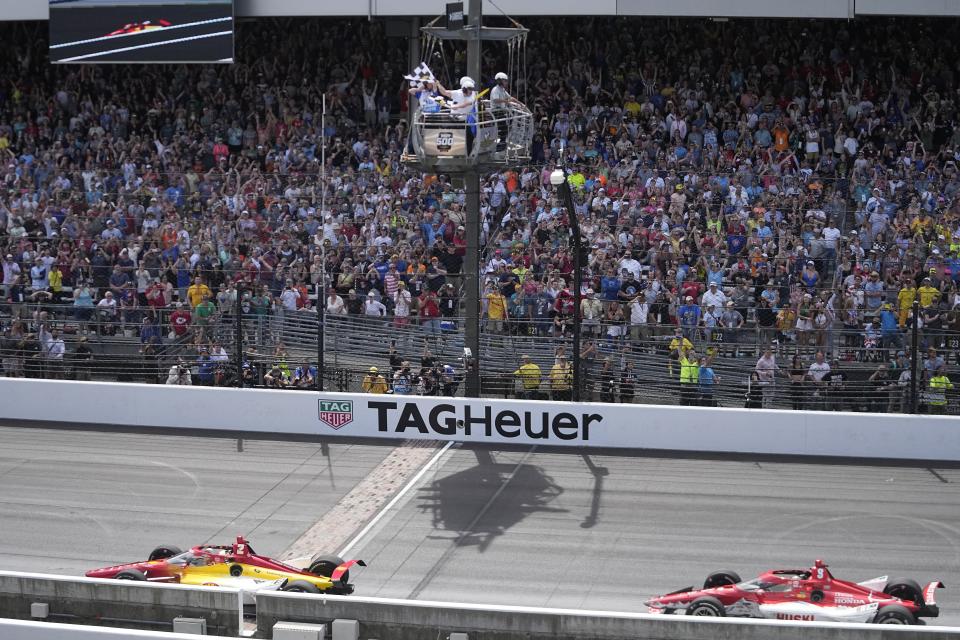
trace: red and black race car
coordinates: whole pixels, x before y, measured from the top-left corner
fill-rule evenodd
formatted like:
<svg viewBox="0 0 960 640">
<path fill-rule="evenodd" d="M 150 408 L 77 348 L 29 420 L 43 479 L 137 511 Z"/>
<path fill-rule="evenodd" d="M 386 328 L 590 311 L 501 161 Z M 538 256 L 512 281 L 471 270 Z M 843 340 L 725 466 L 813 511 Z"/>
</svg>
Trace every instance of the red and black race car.
<svg viewBox="0 0 960 640">
<path fill-rule="evenodd" d="M 256 554 L 244 538 L 239 535 L 233 545 L 199 545 L 185 552 L 174 546 L 165 545 L 155 548 L 146 561 L 122 564 L 88 571 L 86 577 L 106 578 L 241 588 L 247 591 L 266 589 L 311 593 L 346 595 L 353 593 L 354 585 L 349 582 L 350 567 L 367 565 L 361 560 L 345 561 L 337 556 L 315 555 L 306 569 L 297 568 L 269 557 Z"/>
<path fill-rule="evenodd" d="M 744 581 L 733 571 L 719 571 L 708 575 L 702 589 L 688 587 L 650 600 L 645 603 L 650 613 L 704 616 L 730 616 L 799 621 L 872 622 L 880 624 L 922 624 L 921 617 L 936 617 L 940 614 L 934 598 L 935 590 L 944 586 L 940 581 L 929 582 L 923 589 L 916 581 L 903 578 L 889 580 L 885 577 L 857 583 L 834 578 L 821 560 L 816 560 L 814 566 L 808 569 L 779 569 L 766 572 L 752 580 Z"/>
</svg>

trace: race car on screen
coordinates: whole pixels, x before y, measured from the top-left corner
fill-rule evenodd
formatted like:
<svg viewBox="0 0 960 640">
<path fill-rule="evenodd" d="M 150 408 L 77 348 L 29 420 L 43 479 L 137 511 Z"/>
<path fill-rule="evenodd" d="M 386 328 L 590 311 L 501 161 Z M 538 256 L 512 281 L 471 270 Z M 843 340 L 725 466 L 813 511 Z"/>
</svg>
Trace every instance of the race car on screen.
<svg viewBox="0 0 960 640">
<path fill-rule="evenodd" d="M 346 595 L 353 593 L 354 585 L 349 582 L 349 569 L 354 566 L 366 566 L 362 560 L 344 560 L 335 556 L 315 555 L 306 569 L 299 569 L 269 557 L 256 554 L 244 538 L 239 535 L 233 545 L 199 545 L 185 552 L 174 546 L 166 545 L 155 548 L 146 561 L 122 564 L 88 571 L 85 575 L 89 577 L 187 584 L 192 585 L 233 587 L 249 590 L 280 590 L 294 592 Z"/>
<path fill-rule="evenodd" d="M 920 617 L 936 617 L 940 614 L 934 598 L 935 590 L 944 586 L 940 581 L 931 582 L 921 589 L 919 584 L 909 579 L 889 580 L 885 577 L 857 583 L 834 578 L 821 560 L 817 560 L 811 569 L 781 569 L 768 571 L 751 580 L 744 581 L 733 571 L 718 571 L 707 576 L 702 589 L 688 587 L 650 600 L 645 603 L 650 613 L 702 616 L 731 616 L 798 621 L 871 622 L 882 624 L 921 624 Z"/>
</svg>

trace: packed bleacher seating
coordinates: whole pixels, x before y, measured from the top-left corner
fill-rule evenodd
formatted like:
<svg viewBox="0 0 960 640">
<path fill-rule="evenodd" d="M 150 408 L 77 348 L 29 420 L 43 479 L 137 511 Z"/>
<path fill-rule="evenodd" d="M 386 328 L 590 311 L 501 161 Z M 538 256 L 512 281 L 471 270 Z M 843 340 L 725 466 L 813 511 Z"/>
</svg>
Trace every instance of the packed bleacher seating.
<svg viewBox="0 0 960 640">
<path fill-rule="evenodd" d="M 526 77 L 511 79 L 513 94 L 526 101 L 538 122 L 530 165 L 483 177 L 481 201 L 485 391 L 562 397 L 569 388 L 565 351 L 574 315 L 567 215 L 578 214 L 589 252 L 580 317 L 588 342 L 582 354 L 591 398 L 614 401 L 664 401 L 663 388 L 644 383 L 669 377 L 670 397 L 682 402 L 907 411 L 912 329 L 917 326 L 921 405 L 929 412 L 957 412 L 952 383 L 960 350 L 960 147 L 957 24 L 937 20 L 863 19 L 847 22 L 553 19 L 532 21 Z M 0 249 L 3 271 L 3 374 L 61 377 L 115 376 L 153 381 L 310 387 L 318 374 L 310 318 L 319 303 L 332 318 L 326 347 L 343 389 L 454 393 L 463 368 L 456 359 L 465 240 L 464 191 L 446 176 L 421 175 L 404 167 L 409 63 L 404 40 L 387 37 L 380 22 L 273 19 L 238 24 L 238 64 L 227 66 L 50 66 L 43 24 L 0 24 L 10 55 L 0 59 Z M 548 180 L 560 161 L 575 191 L 576 212 L 565 211 Z M 462 75 L 463 57 L 449 50 L 435 66 L 446 78 Z M 363 335 L 391 336 L 401 351 L 365 352 Z M 546 370 L 536 388 L 516 357 L 525 351 Z M 504 62 L 491 50 L 482 81 L 487 87 Z M 135 353 L 137 375 L 120 375 Z M 403 362 L 419 358 L 421 367 L 406 375 Z"/>
</svg>

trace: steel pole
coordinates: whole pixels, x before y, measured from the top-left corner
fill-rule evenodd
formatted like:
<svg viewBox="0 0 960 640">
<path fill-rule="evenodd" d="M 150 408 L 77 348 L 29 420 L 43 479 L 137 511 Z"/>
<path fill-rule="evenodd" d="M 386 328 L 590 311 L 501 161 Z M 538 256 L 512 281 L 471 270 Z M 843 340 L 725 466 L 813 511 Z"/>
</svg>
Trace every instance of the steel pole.
<svg viewBox="0 0 960 640">
<path fill-rule="evenodd" d="M 465 325 L 464 329 L 465 345 L 470 351 L 470 358 L 465 358 L 465 396 L 470 397 L 479 397 L 481 393 L 480 356 L 480 233 L 482 224 L 480 208 L 480 177 L 478 171 L 469 171 L 464 174 L 466 199 L 465 224 L 465 238 L 466 244 L 463 268 L 465 314 Z M 482 18 L 482 0 L 469 0 L 468 23 L 464 28 L 468 36 L 467 43 L 467 71 L 476 83 L 480 83 L 481 48 L 480 29 Z"/>
<path fill-rule="evenodd" d="M 481 393 L 480 358 L 480 276 L 479 272 L 480 262 L 480 230 L 482 222 L 480 218 L 479 175 L 476 171 L 465 174 L 466 208 L 465 240 L 466 244 L 463 268 L 464 306 L 465 325 L 464 329 L 465 345 L 470 351 L 470 357 L 464 359 L 465 369 L 465 396 L 470 397 L 479 397 Z"/>
<path fill-rule="evenodd" d="M 325 322 L 326 286 L 325 261 L 325 244 L 321 241 L 321 256 L 322 260 L 321 271 L 321 278 L 317 292 L 317 368 L 316 385 L 318 391 L 324 391 L 324 379 L 325 361 L 324 356 L 325 344 L 324 326 Z M 326 185 L 326 140 L 325 129 L 326 101 L 324 92 L 322 99 L 322 113 L 321 117 L 322 139 L 321 154 L 322 158 L 321 167 L 321 207 L 320 218 L 322 226 L 325 217 Z"/>
<path fill-rule="evenodd" d="M 238 388 L 243 388 L 243 333 L 242 300 L 243 290 L 239 285 L 236 290 L 235 313 L 235 335 L 236 368 L 238 377 L 237 384 Z"/>
<path fill-rule="evenodd" d="M 582 250 L 580 229 L 570 186 L 565 177 L 563 182 L 558 187 L 568 213 L 571 236 L 571 242 L 573 253 L 573 295 L 574 299 L 572 360 L 573 374 L 572 400 L 576 402 L 581 401 L 583 381 L 580 355 L 581 347 L 581 323 L 580 312 L 582 301 Z"/>
<path fill-rule="evenodd" d="M 421 61 L 422 56 L 420 35 L 420 17 L 413 17 L 410 22 L 410 34 L 408 40 L 408 65 L 410 69 L 416 69 L 421 62 L 432 64 L 433 60 L 427 61 Z M 417 101 L 414 96 L 409 96 L 408 103 L 408 109 L 406 121 L 407 127 L 407 136 L 412 129 L 414 116 L 416 108 Z"/>
<path fill-rule="evenodd" d="M 915 299 L 912 307 L 913 319 L 913 323 L 911 335 L 911 357 L 910 368 L 911 372 L 910 393 L 910 401 L 911 413 L 915 414 L 918 413 L 918 371 L 919 349 L 919 334 L 918 330 L 919 322 L 920 303 L 918 299 Z"/>
</svg>

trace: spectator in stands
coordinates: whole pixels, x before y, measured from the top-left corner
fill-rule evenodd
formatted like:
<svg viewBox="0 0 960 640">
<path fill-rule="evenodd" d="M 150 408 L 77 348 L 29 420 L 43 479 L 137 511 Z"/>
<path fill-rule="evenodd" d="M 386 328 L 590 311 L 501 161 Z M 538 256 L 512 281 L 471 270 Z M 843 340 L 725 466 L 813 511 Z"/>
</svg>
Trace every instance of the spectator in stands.
<svg viewBox="0 0 960 640">
<path fill-rule="evenodd" d="M 841 369 L 841 364 L 838 359 L 834 359 L 833 364 L 829 365 L 829 369 L 822 377 L 822 381 L 825 385 L 824 393 L 825 399 L 825 408 L 836 411 L 843 411 L 863 405 L 863 393 L 860 398 L 852 397 L 849 392 L 848 383 L 849 378 L 846 372 Z"/>
<path fill-rule="evenodd" d="M 210 357 L 209 350 L 205 347 L 201 347 L 196 363 L 197 367 L 197 372 L 196 379 L 199 385 L 206 386 L 212 386 L 214 381 L 214 373 L 215 365 Z"/>
<path fill-rule="evenodd" d="M 759 388 L 759 392 L 762 396 L 762 405 L 765 409 L 770 407 L 774 393 L 776 377 L 780 372 L 772 349 L 768 347 L 764 351 L 762 355 L 758 360 L 755 366 L 756 379 L 753 384 Z"/>
<path fill-rule="evenodd" d="M 718 406 L 714 395 L 716 386 L 719 382 L 720 378 L 715 373 L 713 369 L 710 365 L 709 359 L 705 356 L 700 356 L 698 366 L 699 405 L 711 407 Z"/>
<path fill-rule="evenodd" d="M 171 338 L 175 339 L 184 338 L 189 332 L 192 321 L 192 315 L 189 310 L 184 307 L 183 303 L 177 302 L 175 305 L 175 310 L 170 314 Z"/>
<path fill-rule="evenodd" d="M 118 312 L 118 307 L 117 302 L 112 291 L 107 291 L 102 299 L 97 304 L 97 313 L 98 333 L 101 335 L 115 335 L 117 326 Z"/>
<path fill-rule="evenodd" d="M 91 374 L 91 368 L 93 357 L 93 353 L 90 347 L 86 336 L 83 336 L 78 339 L 77 344 L 73 352 L 71 359 L 73 370 L 74 379 L 83 381 L 90 380 Z"/>
</svg>

